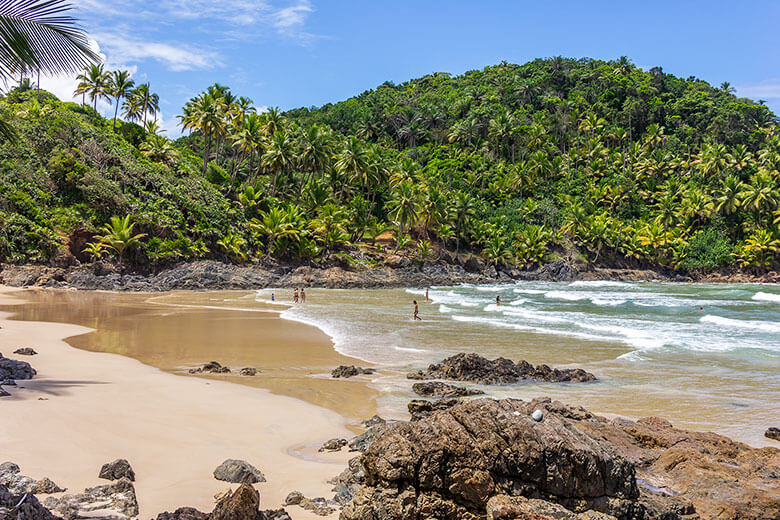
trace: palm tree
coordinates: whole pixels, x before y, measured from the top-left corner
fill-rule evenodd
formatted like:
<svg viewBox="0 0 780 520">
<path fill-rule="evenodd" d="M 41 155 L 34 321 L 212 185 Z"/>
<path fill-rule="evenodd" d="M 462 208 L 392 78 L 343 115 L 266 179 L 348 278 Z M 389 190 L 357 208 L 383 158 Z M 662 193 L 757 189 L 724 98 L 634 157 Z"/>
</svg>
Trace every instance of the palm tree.
<svg viewBox="0 0 780 520">
<path fill-rule="evenodd" d="M 108 93 L 115 98 L 115 113 L 113 121 L 113 128 L 116 132 L 116 122 L 121 99 L 129 96 L 134 86 L 134 82 L 131 78 L 130 72 L 125 70 L 120 70 L 111 72 L 108 84 Z"/>
<path fill-rule="evenodd" d="M 135 104 L 140 107 L 144 126 L 146 123 L 148 113 L 154 114 L 159 111 L 159 96 L 156 94 L 151 92 L 149 83 L 145 83 L 140 85 L 132 91 L 131 95 L 135 100 Z"/>
<path fill-rule="evenodd" d="M 271 184 L 272 196 L 276 195 L 277 183 L 279 174 L 285 172 L 293 166 L 296 158 L 292 140 L 287 132 L 283 130 L 277 130 L 272 136 L 262 157 L 263 164 L 273 172 L 273 178 Z"/>
<path fill-rule="evenodd" d="M 130 223 L 130 215 L 123 218 L 116 216 L 111 216 L 109 224 L 102 226 L 101 231 L 105 234 L 97 237 L 101 242 L 105 243 L 107 247 L 116 251 L 121 262 L 124 253 L 128 248 L 138 244 L 145 234 L 133 234 L 133 230 L 135 223 Z"/>
<path fill-rule="evenodd" d="M 105 72 L 102 64 L 94 64 L 89 67 L 81 74 L 76 77 L 79 82 L 73 95 L 83 95 L 88 94 L 93 103 L 93 109 L 96 110 L 97 101 L 101 98 L 108 99 L 112 94 L 110 88 L 110 78 L 109 73 Z"/>
<path fill-rule="evenodd" d="M 338 154 L 335 167 L 341 177 L 341 183 L 338 198 L 341 202 L 345 185 L 351 180 L 355 180 L 362 181 L 365 177 L 365 173 L 368 168 L 368 156 L 367 152 L 360 141 L 355 136 L 350 136 L 345 145 L 343 150 Z"/>
<path fill-rule="evenodd" d="M 204 138 L 203 165 L 203 174 L 205 175 L 208 165 L 210 154 L 211 142 L 213 137 L 223 132 L 225 124 L 223 116 L 224 110 L 224 105 L 221 98 L 215 98 L 210 94 L 204 93 L 199 96 L 187 102 L 184 108 L 184 115 L 178 116 L 184 129 L 196 129 L 200 131 Z"/>
<path fill-rule="evenodd" d="M 241 122 L 232 137 L 233 142 L 233 146 L 237 148 L 241 154 L 238 162 L 243 163 L 246 159 L 248 154 L 248 163 L 250 183 L 255 185 L 257 177 L 257 172 L 252 170 L 255 156 L 261 151 L 263 143 L 263 131 L 261 118 L 255 113 L 249 113 Z M 236 168 L 233 172 L 232 181 L 235 181 Z"/>
<path fill-rule="evenodd" d="M 67 14 L 72 7 L 64 0 L 23 0 L 0 2 L 0 77 L 5 81 L 22 69 L 37 70 L 52 74 L 72 73 L 88 65 L 99 61 L 99 56 L 90 48 L 87 36 L 77 24 L 77 20 Z"/>
<path fill-rule="evenodd" d="M 411 228 L 415 223 L 418 217 L 419 207 L 419 197 L 414 185 L 408 181 L 403 181 L 396 185 L 393 189 L 389 203 L 389 211 L 388 216 L 397 224 L 400 238 L 405 236 L 407 230 Z M 396 252 L 398 249 L 401 241 L 397 241 L 396 246 Z"/>
</svg>

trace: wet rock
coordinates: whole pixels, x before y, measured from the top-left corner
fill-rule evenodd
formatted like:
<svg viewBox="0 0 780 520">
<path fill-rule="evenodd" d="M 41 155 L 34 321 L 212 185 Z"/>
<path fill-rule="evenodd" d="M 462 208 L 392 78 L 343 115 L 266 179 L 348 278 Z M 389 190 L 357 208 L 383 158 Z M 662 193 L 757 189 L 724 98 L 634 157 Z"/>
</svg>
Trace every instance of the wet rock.
<svg viewBox="0 0 780 520">
<path fill-rule="evenodd" d="M 256 368 L 246 367 L 245 368 L 241 368 L 239 372 L 239 375 L 248 377 L 252 377 L 257 375 L 258 371 Z"/>
<path fill-rule="evenodd" d="M 30 356 L 37 355 L 36 351 L 30 347 L 23 347 L 25 348 L 20 348 L 16 350 L 13 352 L 14 354 Z"/>
<path fill-rule="evenodd" d="M 440 382 L 423 382 L 413 384 L 412 389 L 416 394 L 425 397 L 459 397 L 485 394 L 483 391 L 476 389 L 470 389 L 463 387 Z"/>
<path fill-rule="evenodd" d="M 284 501 L 284 505 L 297 505 L 301 503 L 305 497 L 301 492 L 297 491 L 291 491 L 287 496 Z"/>
<path fill-rule="evenodd" d="M 766 431 L 764 435 L 767 438 L 774 440 L 780 441 L 780 428 L 773 427 L 769 427 Z"/>
<path fill-rule="evenodd" d="M 261 512 L 259 511 L 260 501 L 259 493 L 248 483 L 243 483 L 235 492 L 225 498 L 217 504 L 209 517 L 209 520 L 261 520 L 263 517 Z"/>
<path fill-rule="evenodd" d="M 135 518 L 138 514 L 138 506 L 134 486 L 128 478 L 123 478 L 113 483 L 85 489 L 83 493 L 64 495 L 58 498 L 49 496 L 44 503 L 46 507 L 66 518 L 75 518 L 90 517 L 118 519 L 122 520 Z"/>
<path fill-rule="evenodd" d="M 326 441 L 318 451 L 321 452 L 333 452 L 340 451 L 348 443 L 346 439 L 334 438 Z"/>
<path fill-rule="evenodd" d="M 263 474 L 256 468 L 250 464 L 244 461 L 235 459 L 227 459 L 215 469 L 213 475 L 218 480 L 234 483 L 247 483 L 251 484 L 259 482 L 265 482 L 266 480 Z"/>
<path fill-rule="evenodd" d="M 215 361 L 210 361 L 201 367 L 190 369 L 188 373 L 195 374 L 202 373 L 221 374 L 230 373 L 231 371 L 229 367 L 223 366 L 219 363 Z"/>
<path fill-rule="evenodd" d="M 208 520 L 209 515 L 191 507 L 183 507 L 177 509 L 171 513 L 167 512 L 161 513 L 156 517 L 156 520 Z"/>
<path fill-rule="evenodd" d="M 0 483 L 0 518 L 6 518 L 10 520 L 61 520 L 59 516 L 54 515 L 50 510 L 43 506 L 37 498 L 33 495 L 23 493 L 19 494 L 13 493 L 4 485 Z"/>
<path fill-rule="evenodd" d="M 112 462 L 103 465 L 99 473 L 99 478 L 112 481 L 119 480 L 126 477 L 131 482 L 135 482 L 135 475 L 134 471 L 126 459 L 117 459 Z"/>
<path fill-rule="evenodd" d="M 367 428 L 380 424 L 386 424 L 387 421 L 379 416 L 377 415 L 372 416 L 372 417 L 361 422 L 362 425 Z"/>
<path fill-rule="evenodd" d="M 0 354 L 0 380 L 10 379 L 13 380 L 22 380 L 31 379 L 38 373 L 31 366 L 29 363 L 2 357 Z"/>
<path fill-rule="evenodd" d="M 31 488 L 31 492 L 35 494 L 49 494 L 58 493 L 66 491 L 66 489 L 60 487 L 54 482 L 50 479 L 45 477 L 37 481 Z"/>
<path fill-rule="evenodd" d="M 335 494 L 333 498 L 333 502 L 343 507 L 345 505 L 354 498 L 355 494 L 365 482 L 365 470 L 360 461 L 360 457 L 354 457 L 349 460 L 348 466 L 343 472 L 333 479 L 327 481 L 334 486 L 332 490 Z"/>
<path fill-rule="evenodd" d="M 369 428 L 363 433 L 350 440 L 348 444 L 349 448 L 349 451 L 357 451 L 364 452 L 390 425 L 390 423 L 380 423 Z"/>
<path fill-rule="evenodd" d="M 558 281 L 571 281 L 576 280 L 579 276 L 579 271 L 575 265 L 567 263 L 562 260 L 558 260 L 543 266 L 536 271 L 535 275 L 535 279 L 541 280 Z"/>
<path fill-rule="evenodd" d="M 359 375 L 366 374 L 371 374 L 375 373 L 375 370 L 371 368 L 365 368 L 353 366 L 349 366 L 341 365 L 333 370 L 330 375 L 334 378 L 347 378 Z"/>
<path fill-rule="evenodd" d="M 319 516 L 328 516 L 335 512 L 335 509 L 328 504 L 326 499 L 322 497 L 318 497 L 313 499 L 305 498 L 298 504 L 302 509 L 308 510 Z"/>
<path fill-rule="evenodd" d="M 549 382 L 587 382 L 596 380 L 595 376 L 581 369 L 563 369 L 551 368 L 546 365 L 534 366 L 526 361 L 514 362 L 508 359 L 500 357 L 493 360 L 489 360 L 475 353 L 461 353 L 445 359 L 440 363 L 430 365 L 426 371 L 409 374 L 406 378 L 415 379 L 441 379 L 472 382 L 482 384 L 512 384 L 524 379 Z"/>
<path fill-rule="evenodd" d="M 419 400 L 411 400 L 408 405 L 408 410 L 411 416 L 411 421 L 416 421 L 431 416 L 434 412 L 447 409 L 458 404 L 459 400 L 457 399 L 443 399 L 435 401 Z"/>
</svg>

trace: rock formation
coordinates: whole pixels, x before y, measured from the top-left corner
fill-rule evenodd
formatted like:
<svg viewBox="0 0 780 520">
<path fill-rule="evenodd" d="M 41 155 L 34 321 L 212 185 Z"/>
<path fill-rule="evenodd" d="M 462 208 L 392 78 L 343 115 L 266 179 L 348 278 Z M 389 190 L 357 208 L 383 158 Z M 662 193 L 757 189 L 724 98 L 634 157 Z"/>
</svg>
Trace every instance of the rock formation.
<svg viewBox="0 0 780 520">
<path fill-rule="evenodd" d="M 14 351 L 14 354 L 30 356 L 37 355 L 36 351 L 30 347 L 24 347 L 18 349 Z"/>
<path fill-rule="evenodd" d="M 99 478 L 114 481 L 122 478 L 126 478 L 132 482 L 135 482 L 135 474 L 127 459 L 117 459 L 112 462 L 103 465 L 99 473 Z"/>
<path fill-rule="evenodd" d="M 223 366 L 219 363 L 215 361 L 210 361 L 201 367 L 190 369 L 188 373 L 194 374 L 203 373 L 222 374 L 231 372 L 230 367 Z"/>
<path fill-rule="evenodd" d="M 435 381 L 431 382 L 413 383 L 412 390 L 417 394 L 424 397 L 444 397 L 448 398 L 468 396 L 479 395 L 485 394 L 483 391 L 476 389 L 471 389 L 463 387 Z"/>
<path fill-rule="evenodd" d="M 259 482 L 265 482 L 266 480 L 263 474 L 256 468 L 250 464 L 244 461 L 235 459 L 227 459 L 214 470 L 213 475 L 218 480 L 234 483 L 247 483 L 251 484 Z"/>
<path fill-rule="evenodd" d="M 371 368 L 365 368 L 353 366 L 342 365 L 332 370 L 331 375 L 334 378 L 347 378 L 359 375 L 366 374 L 371 374 L 375 373 L 375 370 Z"/>
</svg>

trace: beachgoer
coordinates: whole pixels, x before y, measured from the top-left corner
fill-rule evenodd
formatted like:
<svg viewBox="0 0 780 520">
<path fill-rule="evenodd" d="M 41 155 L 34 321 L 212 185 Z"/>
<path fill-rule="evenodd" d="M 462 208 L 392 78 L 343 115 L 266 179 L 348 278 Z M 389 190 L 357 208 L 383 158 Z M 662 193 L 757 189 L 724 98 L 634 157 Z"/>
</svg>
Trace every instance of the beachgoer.
<svg viewBox="0 0 780 520">
<path fill-rule="evenodd" d="M 416 320 L 420 320 L 421 322 L 421 319 L 418 314 L 419 312 L 418 305 L 416 300 L 413 301 L 414 307 L 414 312 L 413 319 Z"/>
<path fill-rule="evenodd" d="M 294 303 L 298 303 L 299 301 L 299 293 L 297 288 L 294 289 L 293 297 L 293 301 Z"/>
<path fill-rule="evenodd" d="M 302 288 L 301 289 L 300 295 L 301 303 L 305 303 L 306 301 L 306 295 L 305 290 L 306 289 Z"/>
<path fill-rule="evenodd" d="M 271 295 L 271 301 L 275 301 L 275 295 L 273 292 Z"/>
<path fill-rule="evenodd" d="M 500 306 L 501 300 L 501 298 L 499 294 L 496 298 L 496 305 L 499 306 Z"/>
<path fill-rule="evenodd" d="M 425 299 L 426 303 L 430 301 L 429 298 L 429 288 L 426 288 L 425 297 Z"/>
</svg>

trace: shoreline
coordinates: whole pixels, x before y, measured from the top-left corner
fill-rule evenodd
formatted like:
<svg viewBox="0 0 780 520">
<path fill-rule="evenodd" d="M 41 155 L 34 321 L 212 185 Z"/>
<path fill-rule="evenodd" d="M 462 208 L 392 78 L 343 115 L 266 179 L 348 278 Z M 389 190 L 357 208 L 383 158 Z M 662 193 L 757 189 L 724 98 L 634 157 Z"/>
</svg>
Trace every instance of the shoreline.
<svg viewBox="0 0 780 520">
<path fill-rule="evenodd" d="M 298 265 L 264 267 L 227 264 L 215 261 L 199 261 L 179 264 L 157 270 L 140 271 L 103 263 L 64 267 L 0 264 L 0 283 L 13 287 L 38 287 L 147 293 L 164 292 L 175 290 L 253 290 L 267 288 L 307 287 L 353 289 L 364 288 L 393 288 L 453 285 L 466 283 L 479 284 L 511 283 L 519 281 L 593 281 L 597 280 L 726 283 L 780 283 L 780 274 L 773 272 L 756 275 L 737 270 L 711 273 L 699 276 L 659 269 L 630 269 L 568 264 L 562 261 L 548 263 L 535 270 L 495 267 L 475 258 L 461 264 L 442 261 L 416 264 L 407 258 L 395 257 L 399 261 L 387 262 L 368 268 L 317 267 Z"/>
<path fill-rule="evenodd" d="M 324 481 L 338 474 L 349 453 L 318 454 L 312 448 L 329 438 L 350 436 L 344 415 L 263 389 L 200 377 L 179 377 L 126 356 L 85 351 L 67 344 L 64 340 L 93 330 L 79 325 L 9 319 L 13 312 L 0 312 L 2 352 L 9 352 L 21 346 L 32 345 L 39 353 L 29 360 L 39 372 L 34 379 L 20 382 L 11 395 L 0 401 L 5 419 L 0 426 L 5 458 L 21 465 L 23 473 L 39 478 L 47 476 L 73 492 L 101 483 L 96 476 L 103 462 L 126 457 L 137 472 L 136 488 L 142 519 L 185 504 L 210 511 L 214 494 L 234 485 L 212 479 L 212 470 L 228 457 L 245 460 L 264 472 L 268 482 L 258 485 L 264 507 L 280 507 L 286 495 L 295 488 L 310 496 L 329 496 L 331 486 Z M 0 287 L 0 301 L 4 305 L 30 305 L 11 293 L 17 290 Z M 311 513 L 295 508 L 295 518 L 318 518 Z"/>
</svg>

